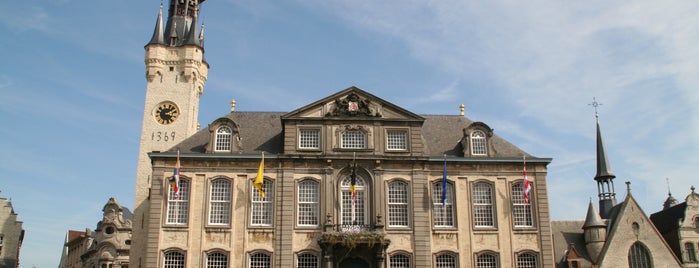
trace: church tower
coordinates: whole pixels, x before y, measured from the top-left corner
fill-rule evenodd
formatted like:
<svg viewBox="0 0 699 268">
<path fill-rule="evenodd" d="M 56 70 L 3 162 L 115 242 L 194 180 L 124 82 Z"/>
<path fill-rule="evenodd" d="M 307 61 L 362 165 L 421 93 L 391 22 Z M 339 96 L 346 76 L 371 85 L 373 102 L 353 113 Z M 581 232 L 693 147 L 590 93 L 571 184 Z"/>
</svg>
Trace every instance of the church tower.
<svg viewBox="0 0 699 268">
<path fill-rule="evenodd" d="M 603 219 L 609 219 L 611 209 L 617 204 L 613 181 L 615 177 L 611 169 L 602 137 L 599 121 L 599 115 L 597 112 L 597 108 L 600 104 L 594 100 L 592 104 L 595 108 L 597 140 L 596 148 L 597 154 L 597 170 L 595 178 L 594 178 L 598 186 L 598 192 L 600 215 Z"/>
<path fill-rule="evenodd" d="M 165 25 L 163 25 L 163 9 L 161 5 L 152 37 L 145 47 L 146 78 L 147 82 L 138 160 L 135 195 L 131 259 L 132 267 L 145 267 L 145 237 L 149 222 L 147 216 L 152 168 L 148 152 L 168 150 L 198 130 L 198 114 L 200 98 L 207 79 L 209 66 L 204 57 L 203 40 L 203 30 L 197 31 L 197 22 L 200 5 L 206 0 L 170 0 Z"/>
</svg>

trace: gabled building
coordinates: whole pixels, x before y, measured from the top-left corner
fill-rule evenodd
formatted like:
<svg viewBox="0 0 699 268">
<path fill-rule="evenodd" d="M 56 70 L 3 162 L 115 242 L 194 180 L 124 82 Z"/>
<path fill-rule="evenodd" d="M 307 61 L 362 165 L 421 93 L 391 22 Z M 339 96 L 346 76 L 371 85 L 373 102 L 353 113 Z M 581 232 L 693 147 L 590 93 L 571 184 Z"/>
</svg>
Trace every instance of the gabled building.
<svg viewBox="0 0 699 268">
<path fill-rule="evenodd" d="M 615 190 L 613 181 L 616 176 L 612 172 L 597 117 L 597 172 L 594 178 L 598 186 L 599 212 L 590 200 L 585 220 L 577 221 L 552 221 L 555 252 L 556 267 L 578 268 L 597 267 L 629 267 L 633 268 L 656 267 L 681 267 L 681 264 L 656 228 L 640 207 L 631 193 L 630 182 L 626 182 L 627 190 L 626 197 L 621 203 L 617 203 Z"/>
<path fill-rule="evenodd" d="M 684 202 L 680 203 L 673 197 L 671 193 L 668 193 L 668 198 L 664 204 L 663 210 L 652 214 L 650 218 L 672 250 L 676 257 L 682 261 L 684 267 L 699 267 L 699 259 L 698 255 L 699 243 L 699 195 L 695 191 L 695 187 L 691 186 L 691 193 L 687 195 Z"/>
<path fill-rule="evenodd" d="M 20 251 L 24 237 L 25 231 L 22 226 L 23 222 L 17 220 L 18 215 L 14 210 L 11 202 L 5 198 L 0 198 L 0 268 L 14 268 L 19 267 L 20 255 Z"/>
</svg>

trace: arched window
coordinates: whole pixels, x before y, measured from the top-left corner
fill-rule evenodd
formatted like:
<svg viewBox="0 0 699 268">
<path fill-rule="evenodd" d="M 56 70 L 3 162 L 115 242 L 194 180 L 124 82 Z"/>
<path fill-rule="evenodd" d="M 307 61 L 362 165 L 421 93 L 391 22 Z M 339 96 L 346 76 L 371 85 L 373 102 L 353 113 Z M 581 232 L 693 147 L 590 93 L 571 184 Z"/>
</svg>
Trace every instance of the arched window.
<svg viewBox="0 0 699 268">
<path fill-rule="evenodd" d="M 457 266 L 457 257 L 454 255 L 447 253 L 443 253 L 435 256 L 435 268 L 456 268 Z"/>
<path fill-rule="evenodd" d="M 166 223 L 171 224 L 186 225 L 188 222 L 189 197 L 190 187 L 190 181 L 186 179 L 180 178 L 180 183 L 179 192 L 176 196 L 174 190 L 171 184 L 168 184 L 168 199 L 167 208 Z"/>
<path fill-rule="evenodd" d="M 476 256 L 476 268 L 495 268 L 499 267 L 498 257 L 496 254 L 492 253 L 481 253 Z"/>
<path fill-rule="evenodd" d="M 342 225 L 364 225 L 368 224 L 368 199 L 367 201 L 368 193 L 368 187 L 363 178 L 359 176 L 356 177 L 355 189 L 356 195 L 353 202 L 353 194 L 350 186 L 351 182 L 350 176 L 346 176 L 341 182 L 341 215 Z"/>
<path fill-rule="evenodd" d="M 694 244 L 690 242 L 686 242 L 684 246 L 685 246 L 686 262 L 697 262 L 697 258 L 696 251 L 695 252 Z"/>
<path fill-rule="evenodd" d="M 517 255 L 517 268 L 537 268 L 538 266 L 537 256 L 535 254 L 531 253 L 521 253 Z"/>
<path fill-rule="evenodd" d="M 307 252 L 303 253 L 301 253 L 297 255 L 297 263 L 296 267 L 299 268 L 318 268 L 319 266 L 319 257 L 315 254 Z"/>
<path fill-rule="evenodd" d="M 166 268 L 184 268 L 185 266 L 185 256 L 183 252 L 175 250 L 168 250 L 170 251 L 165 251 L 163 257 L 163 267 Z"/>
<path fill-rule="evenodd" d="M 298 194 L 297 221 L 297 225 L 302 226 L 317 226 L 319 223 L 319 184 L 317 181 L 308 179 L 301 181 L 298 185 Z"/>
<path fill-rule="evenodd" d="M 367 144 L 366 135 L 363 131 L 357 130 L 347 130 L 341 133 L 341 142 L 340 147 L 344 149 L 363 149 L 367 148 Z"/>
<path fill-rule="evenodd" d="M 532 209 L 531 204 L 525 201 L 523 194 L 524 194 L 523 183 L 521 182 L 511 184 L 512 202 L 513 223 L 515 227 L 532 227 L 533 225 Z"/>
<path fill-rule="evenodd" d="M 453 184 L 449 181 L 447 181 L 446 185 L 446 195 L 444 200 L 442 200 L 443 196 L 442 195 L 444 186 L 441 179 L 432 184 L 433 192 L 432 197 L 433 205 L 433 209 L 432 214 L 435 227 L 455 227 L 454 216 L 454 193 Z"/>
<path fill-rule="evenodd" d="M 232 141 L 232 131 L 230 127 L 226 126 L 221 126 L 216 130 L 215 147 L 215 151 L 220 152 L 227 151 L 227 152 L 231 151 Z"/>
<path fill-rule="evenodd" d="M 470 136 L 471 140 L 471 145 L 472 155 L 487 155 L 487 143 L 486 136 L 484 132 L 479 130 L 476 130 L 472 132 Z"/>
<path fill-rule="evenodd" d="M 635 242 L 629 250 L 628 256 L 629 268 L 651 268 L 652 266 L 650 255 L 646 247 L 640 242 Z"/>
<path fill-rule="evenodd" d="M 220 179 L 216 179 L 211 182 L 209 198 L 209 225 L 230 225 L 231 209 L 231 182 L 227 179 L 222 178 Z"/>
<path fill-rule="evenodd" d="M 228 268 L 229 266 L 228 259 L 228 255 L 224 253 L 220 252 L 211 252 L 206 254 L 206 268 Z"/>
<path fill-rule="evenodd" d="M 494 215 L 493 210 L 494 205 L 493 198 L 493 188 L 491 184 L 486 182 L 478 182 L 473 184 L 472 205 L 473 203 L 474 225 L 476 227 L 495 227 Z"/>
<path fill-rule="evenodd" d="M 264 179 L 263 186 L 263 190 L 265 194 L 263 198 L 255 187 L 253 183 L 251 183 L 251 200 L 252 206 L 250 211 L 251 213 L 251 225 L 256 226 L 272 226 L 273 220 L 273 205 L 274 197 L 273 182 L 270 180 Z"/>
<path fill-rule="evenodd" d="M 262 252 L 256 252 L 258 253 L 253 253 L 249 255 L 249 268 L 271 268 L 271 258 L 270 254 Z"/>
<path fill-rule="evenodd" d="M 388 184 L 387 207 L 388 205 L 388 227 L 409 227 L 409 208 L 408 185 L 406 182 L 400 181 L 393 181 Z"/>
<path fill-rule="evenodd" d="M 404 253 L 398 253 L 391 255 L 389 259 L 389 268 L 411 268 L 411 259 L 409 255 Z"/>
</svg>

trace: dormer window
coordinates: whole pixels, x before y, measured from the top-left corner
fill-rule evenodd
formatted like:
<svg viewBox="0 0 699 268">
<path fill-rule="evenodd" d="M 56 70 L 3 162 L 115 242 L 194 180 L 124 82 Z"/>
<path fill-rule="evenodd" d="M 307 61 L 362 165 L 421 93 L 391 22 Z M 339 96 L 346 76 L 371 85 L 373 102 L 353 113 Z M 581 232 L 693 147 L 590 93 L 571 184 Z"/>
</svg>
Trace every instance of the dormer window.
<svg viewBox="0 0 699 268">
<path fill-rule="evenodd" d="M 299 132 L 298 144 L 298 148 L 304 150 L 319 150 L 321 142 L 320 129 L 300 129 Z"/>
<path fill-rule="evenodd" d="M 340 148 L 345 149 L 363 149 L 367 148 L 367 142 L 366 135 L 363 131 L 357 130 L 347 130 L 341 133 L 341 141 Z"/>
<path fill-rule="evenodd" d="M 215 143 L 215 151 L 218 152 L 229 152 L 231 151 L 232 139 L 232 130 L 230 127 L 226 126 L 221 126 L 216 130 Z"/>
<path fill-rule="evenodd" d="M 486 136 L 484 132 L 480 130 L 474 130 L 470 135 L 471 143 L 472 155 L 487 155 L 487 143 Z"/>
</svg>

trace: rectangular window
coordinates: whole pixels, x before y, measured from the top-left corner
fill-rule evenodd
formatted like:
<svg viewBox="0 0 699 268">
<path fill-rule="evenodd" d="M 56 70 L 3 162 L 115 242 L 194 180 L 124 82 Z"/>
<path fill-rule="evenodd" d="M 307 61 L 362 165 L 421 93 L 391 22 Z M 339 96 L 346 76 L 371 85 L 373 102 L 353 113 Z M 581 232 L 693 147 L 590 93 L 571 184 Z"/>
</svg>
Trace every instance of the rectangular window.
<svg viewBox="0 0 699 268">
<path fill-rule="evenodd" d="M 206 268 L 227 268 L 228 266 L 228 257 L 227 255 L 220 252 L 211 252 L 213 253 L 208 253 L 206 257 Z"/>
<path fill-rule="evenodd" d="M 176 197 L 173 187 L 168 183 L 169 192 L 168 197 L 167 210 L 166 223 L 169 224 L 185 225 L 188 223 L 189 189 L 189 181 L 180 179 L 180 184 L 179 193 Z"/>
<path fill-rule="evenodd" d="M 251 216 L 251 224 L 254 226 L 272 226 L 273 214 L 273 199 L 274 195 L 273 188 L 273 183 L 264 179 L 263 188 L 265 194 L 264 198 L 260 196 L 259 192 L 254 187 L 251 183 L 251 196 L 252 201 Z"/>
<path fill-rule="evenodd" d="M 494 227 L 493 206 L 493 198 L 492 187 L 490 184 L 483 182 L 473 184 L 473 199 L 474 227 Z"/>
<path fill-rule="evenodd" d="M 687 262 L 691 262 L 692 263 L 697 262 L 697 258 L 696 253 L 694 248 L 694 244 L 690 242 L 686 243 L 685 242 L 686 260 Z"/>
<path fill-rule="evenodd" d="M 435 227 L 455 227 L 454 221 L 453 210 L 454 210 L 453 203 L 453 186 L 450 182 L 446 184 L 446 197 L 444 203 L 442 201 L 442 194 L 443 188 L 441 180 L 433 184 L 433 193 L 432 197 L 433 201 L 433 218 Z"/>
<path fill-rule="evenodd" d="M 390 151 L 403 151 L 408 149 L 408 138 L 407 131 L 403 130 L 388 130 L 386 138 L 386 149 Z"/>
<path fill-rule="evenodd" d="M 367 148 L 366 141 L 366 136 L 364 132 L 357 130 L 346 130 L 341 135 L 341 148 L 346 149 L 363 149 Z"/>
<path fill-rule="evenodd" d="M 310 253 L 305 253 L 297 255 L 297 268 L 318 268 L 319 266 L 319 260 L 318 256 L 315 255 Z"/>
<path fill-rule="evenodd" d="M 320 149 L 320 129 L 299 129 L 299 149 L 313 149 L 315 150 Z"/>
<path fill-rule="evenodd" d="M 209 205 L 209 224 L 214 225 L 230 225 L 231 189 L 231 184 L 229 180 L 225 179 L 219 179 L 212 181 L 211 186 Z"/>
<path fill-rule="evenodd" d="M 247 267 L 254 268 L 270 268 L 271 266 L 271 256 L 267 254 L 263 253 L 258 253 L 250 255 L 249 260 L 249 266 Z"/>
<path fill-rule="evenodd" d="M 319 222 L 319 213 L 318 209 L 319 199 L 319 186 L 318 182 L 311 180 L 305 180 L 300 182 L 298 188 L 298 200 L 297 223 L 300 226 L 317 226 Z"/>
<path fill-rule="evenodd" d="M 531 204 L 526 202 L 524 199 L 524 191 L 522 181 L 517 183 L 513 183 L 511 188 L 512 192 L 513 219 L 513 223 L 515 227 L 532 227 L 533 225 L 532 208 Z"/>
<path fill-rule="evenodd" d="M 388 227 L 408 227 L 408 190 L 407 183 L 399 181 L 395 181 L 388 184 Z"/>
</svg>

